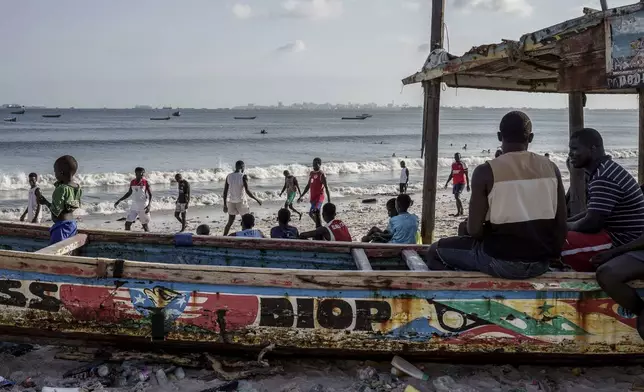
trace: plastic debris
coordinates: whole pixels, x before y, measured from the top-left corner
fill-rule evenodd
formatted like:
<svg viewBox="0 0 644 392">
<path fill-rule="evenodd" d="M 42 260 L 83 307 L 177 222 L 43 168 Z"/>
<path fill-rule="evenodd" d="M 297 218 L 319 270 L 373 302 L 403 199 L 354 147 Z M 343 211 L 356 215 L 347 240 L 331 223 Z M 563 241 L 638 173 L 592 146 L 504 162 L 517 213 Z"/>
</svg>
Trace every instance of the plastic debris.
<svg viewBox="0 0 644 392">
<path fill-rule="evenodd" d="M 455 382 L 453 378 L 449 376 L 442 376 L 432 381 L 435 388 L 436 392 L 477 392 L 477 390 L 468 386 L 459 384 Z"/>
<path fill-rule="evenodd" d="M 404 388 L 404 392 L 420 392 L 419 390 L 414 387 L 410 385 L 407 385 L 405 389 Z"/>
<path fill-rule="evenodd" d="M 159 385 L 160 386 L 162 387 L 170 383 L 163 369 L 159 369 L 155 374 Z"/>
<path fill-rule="evenodd" d="M 0 376 L 0 388 L 3 388 L 15 385 L 15 382 L 12 381 L 4 378 L 5 377 Z"/>
<path fill-rule="evenodd" d="M 391 362 L 392 366 L 396 368 L 402 372 L 411 376 L 418 379 L 426 381 L 429 380 L 429 376 L 413 365 L 399 356 L 395 356 Z"/>
</svg>

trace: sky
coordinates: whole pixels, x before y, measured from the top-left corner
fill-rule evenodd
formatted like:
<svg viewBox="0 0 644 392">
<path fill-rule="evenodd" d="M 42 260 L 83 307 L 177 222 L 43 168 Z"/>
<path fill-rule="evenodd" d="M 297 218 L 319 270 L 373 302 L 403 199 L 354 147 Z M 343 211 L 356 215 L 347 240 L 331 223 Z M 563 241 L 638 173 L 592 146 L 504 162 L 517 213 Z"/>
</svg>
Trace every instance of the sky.
<svg viewBox="0 0 644 392">
<path fill-rule="evenodd" d="M 423 102 L 420 85 L 402 86 L 401 79 L 418 71 L 427 57 L 431 14 L 431 0 L 123 0 L 98 1 L 76 0 L 0 0 L 2 51 L 0 55 L 0 102 L 57 107 L 129 107 L 141 105 L 207 108 L 228 107 L 250 103 L 261 105 L 298 102 L 365 103 L 369 102 L 419 105 Z M 460 55 L 473 46 L 511 39 L 581 15 L 583 6 L 599 8 L 600 0 L 446 0 L 445 18 L 449 39 L 446 43 L 451 53 Z M 553 95 L 448 89 L 441 97 L 444 106 L 471 106 L 557 108 L 567 106 L 567 95 Z M 587 100 L 590 108 L 636 108 L 635 96 L 592 96 Z M 607 0 L 610 7 L 633 3 L 637 0 Z"/>
</svg>

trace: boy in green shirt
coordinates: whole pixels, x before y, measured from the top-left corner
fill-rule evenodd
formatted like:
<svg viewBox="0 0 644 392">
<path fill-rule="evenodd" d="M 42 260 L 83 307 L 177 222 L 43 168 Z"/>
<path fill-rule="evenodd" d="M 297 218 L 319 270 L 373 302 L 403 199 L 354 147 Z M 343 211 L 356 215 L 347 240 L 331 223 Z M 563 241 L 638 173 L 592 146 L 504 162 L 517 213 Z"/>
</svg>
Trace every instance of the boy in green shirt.
<svg viewBox="0 0 644 392">
<path fill-rule="evenodd" d="M 74 157 L 66 155 L 57 159 L 54 164 L 54 168 L 55 176 L 57 180 L 51 202 L 47 201 L 42 194 L 39 203 L 47 206 L 51 212 L 53 224 L 50 230 L 50 244 L 56 243 L 73 236 L 77 233 L 77 225 L 73 215 L 73 211 L 80 207 L 81 201 L 82 191 L 79 185 L 73 182 L 73 178 L 77 171 L 78 165 Z"/>
</svg>

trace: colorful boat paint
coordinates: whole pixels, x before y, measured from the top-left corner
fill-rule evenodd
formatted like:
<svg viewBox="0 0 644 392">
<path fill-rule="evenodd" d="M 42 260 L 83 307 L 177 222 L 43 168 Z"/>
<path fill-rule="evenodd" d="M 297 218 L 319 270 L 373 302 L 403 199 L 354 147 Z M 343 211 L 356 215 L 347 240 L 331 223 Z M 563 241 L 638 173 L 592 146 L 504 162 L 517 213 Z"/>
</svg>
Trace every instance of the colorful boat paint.
<svg viewBox="0 0 644 392">
<path fill-rule="evenodd" d="M 84 231 L 66 243 L 33 251 L 43 245 L 46 229 L 20 224 L 3 224 L 0 230 L 0 246 L 20 250 L 0 250 L 0 334 L 29 338 L 93 341 L 100 343 L 139 343 L 159 346 L 192 345 L 204 350 L 219 346 L 234 349 L 256 349 L 272 342 L 282 351 L 330 350 L 342 352 L 417 355 L 535 353 L 551 355 L 644 354 L 644 343 L 635 330 L 635 318 L 602 293 L 590 273 L 551 273 L 537 279 L 514 281 L 490 278 L 476 273 L 410 271 L 403 253 L 420 249 L 416 247 L 339 244 L 297 241 L 252 240 L 193 236 L 187 246 L 172 245 L 189 241 L 168 236 L 130 233 L 124 247 L 148 249 L 157 258 L 154 249 L 174 247 L 176 253 L 167 253 L 169 262 L 131 261 L 109 257 L 125 234 L 98 230 Z M 178 256 L 200 254 L 209 250 L 215 254 L 210 265 L 175 262 Z M 374 270 L 358 270 L 358 263 L 341 271 L 357 248 L 367 256 Z M 270 259 L 271 268 L 239 266 L 245 257 L 248 265 L 258 265 L 261 258 Z M 221 254 L 229 253 L 235 261 L 229 266 L 221 263 Z M 292 268 L 300 260 L 319 269 Z M 282 263 L 272 259 L 277 253 L 282 255 Z M 59 255 L 70 251 L 78 256 Z M 314 263 L 315 255 L 323 262 Z"/>
</svg>

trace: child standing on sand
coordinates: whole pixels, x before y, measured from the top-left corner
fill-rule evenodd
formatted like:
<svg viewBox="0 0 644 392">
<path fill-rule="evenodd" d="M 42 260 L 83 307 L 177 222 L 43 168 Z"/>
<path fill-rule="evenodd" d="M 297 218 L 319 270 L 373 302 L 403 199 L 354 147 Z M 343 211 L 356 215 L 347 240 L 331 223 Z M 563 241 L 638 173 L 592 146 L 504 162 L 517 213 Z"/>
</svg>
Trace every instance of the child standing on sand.
<svg viewBox="0 0 644 392">
<path fill-rule="evenodd" d="M 287 169 L 283 173 L 285 177 L 285 181 L 284 186 L 282 190 L 279 195 L 281 197 L 285 190 L 287 191 L 287 200 L 285 203 L 284 208 L 286 209 L 288 208 L 299 215 L 299 219 L 301 220 L 303 214 L 299 212 L 293 207 L 293 203 L 298 192 L 301 196 L 302 194 L 297 180 Z"/>
<path fill-rule="evenodd" d="M 74 157 L 66 155 L 57 159 L 54 164 L 54 168 L 55 176 L 57 180 L 51 202 L 47 201 L 42 194 L 39 199 L 39 204 L 46 205 L 51 212 L 52 219 L 54 223 L 50 229 L 50 244 L 54 244 L 77 234 L 77 224 L 72 213 L 81 206 L 81 201 L 82 191 L 79 185 L 73 182 L 73 178 L 77 171 L 78 165 Z"/>
<path fill-rule="evenodd" d="M 27 217 L 27 222 L 32 223 L 40 223 L 41 221 L 40 207 L 39 200 L 42 196 L 39 187 L 37 186 L 38 176 L 36 173 L 29 173 L 28 179 L 30 186 L 28 194 L 28 205 L 24 212 L 20 218 L 20 221 L 25 221 L 25 217 Z"/>
</svg>

